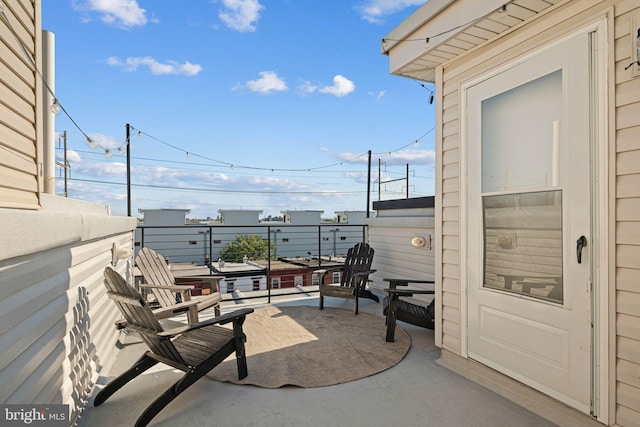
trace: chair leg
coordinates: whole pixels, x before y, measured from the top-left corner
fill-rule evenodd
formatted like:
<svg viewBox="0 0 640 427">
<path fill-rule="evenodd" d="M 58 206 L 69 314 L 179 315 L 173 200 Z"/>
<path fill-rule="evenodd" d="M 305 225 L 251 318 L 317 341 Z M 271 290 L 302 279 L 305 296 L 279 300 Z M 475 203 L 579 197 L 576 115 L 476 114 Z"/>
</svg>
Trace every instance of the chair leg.
<svg viewBox="0 0 640 427">
<path fill-rule="evenodd" d="M 244 316 L 243 318 L 235 319 L 233 323 L 234 335 L 234 339 L 236 359 L 238 372 L 238 377 L 240 381 L 248 375 L 247 365 L 246 354 L 244 343 L 246 342 L 246 335 L 243 333 L 242 326 L 245 320 Z"/>
<path fill-rule="evenodd" d="M 389 297 L 389 302 L 386 320 L 387 327 L 386 336 L 386 342 L 394 342 L 395 334 L 396 321 L 397 317 L 398 297 L 395 293 Z"/>
<path fill-rule="evenodd" d="M 180 380 L 170 387 L 150 405 L 145 410 L 140 416 L 136 422 L 135 427 L 141 427 L 146 426 L 155 416 L 178 396 L 181 392 L 185 390 L 204 374 L 198 373 L 192 370 L 186 373 Z"/>
<path fill-rule="evenodd" d="M 199 365 L 187 371 L 183 377 L 170 387 L 149 406 L 145 410 L 140 416 L 136 422 L 135 427 L 141 427 L 146 426 L 156 415 L 184 391 L 215 367 L 224 361 L 228 355 L 232 354 L 235 345 L 235 341 L 230 341 L 217 352 L 208 359 Z"/>
<path fill-rule="evenodd" d="M 145 354 L 129 369 L 106 385 L 96 396 L 94 400 L 94 407 L 97 407 L 105 401 L 114 393 L 126 384 L 159 362 Z"/>
</svg>

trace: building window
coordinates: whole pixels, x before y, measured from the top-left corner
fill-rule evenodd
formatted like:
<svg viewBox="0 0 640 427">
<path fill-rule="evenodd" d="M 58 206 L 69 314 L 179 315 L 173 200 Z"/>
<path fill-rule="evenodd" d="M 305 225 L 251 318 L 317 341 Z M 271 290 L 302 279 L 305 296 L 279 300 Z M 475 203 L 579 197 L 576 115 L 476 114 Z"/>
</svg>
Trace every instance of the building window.
<svg viewBox="0 0 640 427">
<path fill-rule="evenodd" d="M 283 237 L 282 242 L 289 242 L 289 238 L 284 238 Z"/>
<path fill-rule="evenodd" d="M 294 276 L 294 286 L 303 286 L 303 276 L 301 275 L 298 275 Z"/>
<path fill-rule="evenodd" d="M 329 237 L 323 237 L 322 240 L 325 241 L 329 241 Z"/>
<path fill-rule="evenodd" d="M 280 289 L 281 285 L 281 278 L 279 277 L 275 277 L 271 278 L 271 288 L 274 289 Z"/>
<path fill-rule="evenodd" d="M 228 293 L 233 293 L 234 291 L 234 287 L 235 283 L 234 281 L 230 281 L 226 283 L 227 294 Z"/>
<path fill-rule="evenodd" d="M 347 240 L 346 236 L 340 236 L 340 240 L 343 241 Z"/>
<path fill-rule="evenodd" d="M 253 282 L 253 291 L 257 291 L 260 290 L 260 280 L 258 279 L 254 279 Z"/>
<path fill-rule="evenodd" d="M 338 272 L 334 272 L 332 276 L 333 278 L 333 283 L 340 283 L 340 273 Z"/>
<path fill-rule="evenodd" d="M 312 276 L 312 285 L 319 285 L 320 283 L 320 278 L 319 274 L 315 274 L 315 272 Z"/>
<path fill-rule="evenodd" d="M 221 240 L 217 239 L 214 239 L 213 242 L 213 244 L 221 244 Z"/>
</svg>

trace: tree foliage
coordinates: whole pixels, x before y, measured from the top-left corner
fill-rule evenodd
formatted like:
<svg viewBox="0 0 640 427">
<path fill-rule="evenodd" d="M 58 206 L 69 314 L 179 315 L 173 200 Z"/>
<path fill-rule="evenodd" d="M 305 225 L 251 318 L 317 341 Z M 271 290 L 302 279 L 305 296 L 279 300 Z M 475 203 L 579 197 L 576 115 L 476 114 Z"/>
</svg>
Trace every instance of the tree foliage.
<svg viewBox="0 0 640 427">
<path fill-rule="evenodd" d="M 269 255 L 269 244 L 267 240 L 260 236 L 255 234 L 237 234 L 235 241 L 227 243 L 221 252 L 221 259 L 228 262 L 242 262 L 245 256 L 250 260 L 266 260 Z M 274 253 L 274 246 L 272 243 L 271 251 L 272 257 Z"/>
</svg>

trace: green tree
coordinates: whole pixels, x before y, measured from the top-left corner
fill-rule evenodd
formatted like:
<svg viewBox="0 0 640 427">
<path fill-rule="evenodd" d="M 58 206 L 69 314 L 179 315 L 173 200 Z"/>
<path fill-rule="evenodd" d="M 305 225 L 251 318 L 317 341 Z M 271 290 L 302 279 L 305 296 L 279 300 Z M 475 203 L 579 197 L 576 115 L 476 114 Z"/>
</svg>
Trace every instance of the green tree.
<svg viewBox="0 0 640 427">
<path fill-rule="evenodd" d="M 221 252 L 221 259 L 230 262 L 242 262 L 245 255 L 250 260 L 267 260 L 269 253 L 269 245 L 267 240 L 260 236 L 255 234 L 237 234 L 235 241 L 227 243 Z M 272 244 L 271 250 L 272 258 L 275 252 L 273 244 Z"/>
</svg>

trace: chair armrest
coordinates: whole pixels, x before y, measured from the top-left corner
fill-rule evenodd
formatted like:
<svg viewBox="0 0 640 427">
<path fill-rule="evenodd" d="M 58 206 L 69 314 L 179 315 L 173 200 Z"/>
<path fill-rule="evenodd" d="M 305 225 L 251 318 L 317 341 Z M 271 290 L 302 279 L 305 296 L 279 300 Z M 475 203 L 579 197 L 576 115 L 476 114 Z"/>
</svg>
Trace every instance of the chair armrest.
<svg viewBox="0 0 640 427">
<path fill-rule="evenodd" d="M 174 285 L 168 286 L 164 285 L 144 284 L 140 284 L 139 286 L 140 288 L 151 289 L 164 289 L 171 290 L 176 292 L 189 291 L 194 289 L 196 288 L 192 285 Z"/>
<path fill-rule="evenodd" d="M 187 312 L 193 306 L 197 306 L 199 300 L 190 300 L 180 303 L 176 304 L 166 307 L 155 309 L 154 308 L 153 312 L 156 316 L 160 316 L 166 313 L 178 313 Z"/>
<path fill-rule="evenodd" d="M 409 283 L 416 284 L 432 284 L 436 283 L 432 280 L 413 279 L 395 278 L 384 278 L 383 280 L 390 283 L 391 288 L 394 288 L 396 286 L 408 286 Z"/>
<path fill-rule="evenodd" d="M 415 294 L 433 294 L 436 292 L 433 290 L 428 290 L 406 289 L 401 289 L 389 288 L 387 289 L 383 289 L 383 291 L 389 293 L 390 296 L 405 296 L 407 297 L 412 296 Z"/>
<path fill-rule="evenodd" d="M 243 319 L 255 310 L 251 308 L 246 308 L 238 310 L 201 322 L 195 323 L 191 325 L 187 325 L 158 333 L 158 337 L 171 337 L 193 330 L 217 324 L 225 324 L 239 319 Z"/>
</svg>

